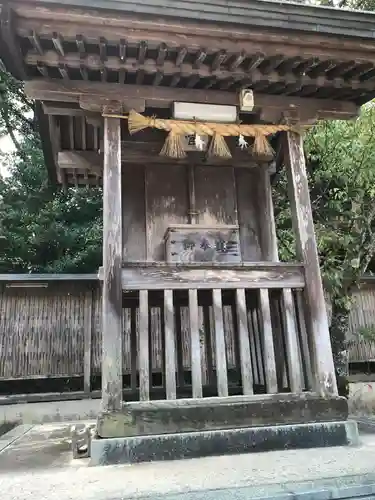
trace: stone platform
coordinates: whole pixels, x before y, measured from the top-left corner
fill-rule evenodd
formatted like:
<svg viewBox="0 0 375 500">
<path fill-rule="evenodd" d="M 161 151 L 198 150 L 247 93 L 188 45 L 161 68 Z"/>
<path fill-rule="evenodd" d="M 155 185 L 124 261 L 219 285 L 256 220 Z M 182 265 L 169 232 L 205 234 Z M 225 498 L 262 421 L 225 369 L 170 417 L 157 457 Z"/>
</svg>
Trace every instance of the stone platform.
<svg viewBox="0 0 375 500">
<path fill-rule="evenodd" d="M 254 453 L 265 451 L 351 445 L 358 445 L 359 441 L 357 425 L 356 421 L 346 421 L 342 422 L 334 422 L 254 427 L 180 433 L 111 438 L 94 438 L 91 443 L 91 465 L 106 465 L 138 463 L 142 462 L 171 460 L 246 453 Z"/>
<path fill-rule="evenodd" d="M 124 403 L 122 411 L 103 413 L 98 416 L 97 433 L 100 438 L 107 438 L 153 435 L 217 430 L 267 426 L 315 423 L 320 422 L 337 422 L 346 421 L 348 417 L 348 407 L 346 398 L 337 397 L 326 399 L 310 393 L 300 394 L 282 394 L 251 396 L 237 396 L 194 399 L 162 400 L 156 401 Z"/>
<path fill-rule="evenodd" d="M 4 435 L 0 445 L 0 484 L 3 498 L 9 500 L 128 500 L 216 500 L 319 500 L 358 498 L 373 500 L 375 492 L 375 434 L 362 434 L 360 446 L 331 447 L 274 451 L 266 453 L 250 453 L 241 455 L 219 456 L 187 460 L 152 462 L 123 466 L 89 467 L 89 459 L 72 460 L 70 433 L 71 423 L 56 423 L 31 426 L 21 426 Z M 95 424 L 91 420 L 85 424 Z"/>
<path fill-rule="evenodd" d="M 349 445 L 358 443 L 357 423 L 347 421 L 348 413 L 347 400 L 338 397 L 327 399 L 308 393 L 296 395 L 288 394 L 176 400 L 126 403 L 121 411 L 104 413 L 99 416 L 96 436 L 91 443 L 91 464 L 95 465 L 142 462 L 255 452 L 288 449 Z"/>
</svg>

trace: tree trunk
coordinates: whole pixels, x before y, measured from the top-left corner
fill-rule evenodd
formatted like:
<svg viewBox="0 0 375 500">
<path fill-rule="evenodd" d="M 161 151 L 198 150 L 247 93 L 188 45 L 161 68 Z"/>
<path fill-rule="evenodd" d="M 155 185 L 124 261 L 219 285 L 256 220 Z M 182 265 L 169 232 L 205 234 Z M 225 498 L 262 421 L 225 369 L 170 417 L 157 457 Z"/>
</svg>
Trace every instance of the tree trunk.
<svg viewBox="0 0 375 500">
<path fill-rule="evenodd" d="M 330 333 L 333 356 L 339 394 L 342 396 L 348 397 L 349 388 L 348 385 L 348 362 L 347 339 L 347 335 L 349 323 L 350 303 L 346 294 L 345 295 L 335 296 L 337 295 L 331 297 L 332 312 L 331 318 Z"/>
</svg>

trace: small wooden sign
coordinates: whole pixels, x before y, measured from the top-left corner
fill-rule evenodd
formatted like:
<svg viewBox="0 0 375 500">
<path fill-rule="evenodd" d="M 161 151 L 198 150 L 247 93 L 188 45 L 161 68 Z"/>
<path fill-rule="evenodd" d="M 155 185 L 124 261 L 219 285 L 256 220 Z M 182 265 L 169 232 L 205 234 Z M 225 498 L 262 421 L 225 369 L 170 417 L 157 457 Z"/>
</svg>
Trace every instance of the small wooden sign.
<svg viewBox="0 0 375 500">
<path fill-rule="evenodd" d="M 204 144 L 203 149 L 199 150 L 196 146 L 195 137 L 194 133 L 193 135 L 183 135 L 182 138 L 182 142 L 184 151 L 188 152 L 191 151 L 207 151 L 210 138 L 206 135 L 201 135 L 200 137 Z"/>
</svg>

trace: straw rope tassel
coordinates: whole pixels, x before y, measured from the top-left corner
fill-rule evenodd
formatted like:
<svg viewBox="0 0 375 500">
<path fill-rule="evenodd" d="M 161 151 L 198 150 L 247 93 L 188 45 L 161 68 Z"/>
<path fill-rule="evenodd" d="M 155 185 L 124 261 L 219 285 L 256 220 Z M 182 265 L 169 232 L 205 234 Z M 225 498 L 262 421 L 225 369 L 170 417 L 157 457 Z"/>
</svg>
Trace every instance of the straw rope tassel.
<svg viewBox="0 0 375 500">
<path fill-rule="evenodd" d="M 130 135 L 149 127 L 156 128 L 170 132 L 163 148 L 161 154 L 175 158 L 185 158 L 186 154 L 183 149 L 181 136 L 185 134 L 190 135 L 197 135 L 201 136 L 206 135 L 213 137 L 210 146 L 210 154 L 226 158 L 230 158 L 230 151 L 224 140 L 224 136 L 234 136 L 253 137 L 255 140 L 251 149 L 253 153 L 263 155 L 273 155 L 274 152 L 266 137 L 280 131 L 297 130 L 297 128 L 286 125 L 255 125 L 207 122 L 186 121 L 165 119 L 159 119 L 155 117 L 146 117 L 134 111 L 130 111 L 128 118 L 128 124 Z"/>
<path fill-rule="evenodd" d="M 265 156 L 274 156 L 275 152 L 269 142 L 266 136 L 262 134 L 257 134 L 255 137 L 254 142 L 252 148 L 251 148 L 253 153 L 258 155 Z"/>
<path fill-rule="evenodd" d="M 214 156 L 228 159 L 232 158 L 232 155 L 225 140 L 223 136 L 216 133 L 215 134 L 211 140 L 208 151 L 208 156 L 210 157 L 214 157 Z"/>
<path fill-rule="evenodd" d="M 182 136 L 177 134 L 173 131 L 170 131 L 166 139 L 163 147 L 159 154 L 160 156 L 164 156 L 177 159 L 182 159 L 187 157 L 186 153 L 183 148 L 182 140 Z"/>
</svg>

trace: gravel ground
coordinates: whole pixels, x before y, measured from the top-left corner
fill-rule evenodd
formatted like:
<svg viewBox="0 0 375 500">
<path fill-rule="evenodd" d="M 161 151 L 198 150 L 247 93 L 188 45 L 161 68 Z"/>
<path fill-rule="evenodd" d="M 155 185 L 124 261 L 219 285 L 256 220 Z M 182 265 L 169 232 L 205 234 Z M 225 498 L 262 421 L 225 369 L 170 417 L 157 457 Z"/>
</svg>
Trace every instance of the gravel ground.
<svg viewBox="0 0 375 500">
<path fill-rule="evenodd" d="M 70 450 L 68 426 L 64 424 L 33 426 L 0 452 L 0 490 L 2 498 L 10 500 L 115 500 L 147 497 L 157 500 L 165 499 L 166 494 L 172 495 L 170 499 L 193 500 L 214 499 L 218 500 L 250 498 L 248 487 L 258 487 L 256 497 L 265 491 L 279 490 L 276 486 L 291 482 L 366 474 L 375 474 L 375 434 L 362 435 L 362 445 L 358 447 L 343 447 L 320 449 L 282 451 L 264 453 L 206 458 L 169 462 L 148 463 L 133 465 L 101 467 L 89 467 L 87 459 L 73 460 Z M 221 490 L 209 494 L 206 490 Z M 193 496 L 188 492 L 197 492 Z"/>
</svg>

